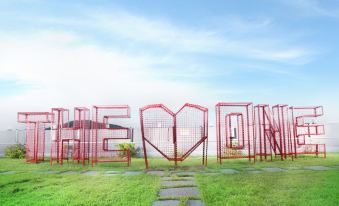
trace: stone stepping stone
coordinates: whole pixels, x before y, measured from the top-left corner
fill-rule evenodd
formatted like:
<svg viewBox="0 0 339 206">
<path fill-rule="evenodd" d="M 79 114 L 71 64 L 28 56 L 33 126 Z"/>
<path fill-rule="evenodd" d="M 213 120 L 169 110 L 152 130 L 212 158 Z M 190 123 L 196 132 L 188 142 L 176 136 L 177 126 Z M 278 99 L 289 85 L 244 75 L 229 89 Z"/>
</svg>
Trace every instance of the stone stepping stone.
<svg viewBox="0 0 339 206">
<path fill-rule="evenodd" d="M 193 186 L 191 185 L 196 185 L 194 181 L 162 181 L 161 184 L 163 186 L 182 186 L 189 185 Z"/>
<path fill-rule="evenodd" d="M 239 173 L 239 171 L 234 169 L 221 169 L 221 171 L 220 169 L 221 173 L 226 174 L 235 174 Z"/>
<path fill-rule="evenodd" d="M 160 200 L 162 201 L 157 201 L 153 202 L 152 206 L 178 206 L 180 205 L 180 201 L 178 200 Z"/>
<path fill-rule="evenodd" d="M 105 176 L 114 176 L 119 174 L 122 172 L 116 171 L 106 171 L 104 175 Z"/>
<path fill-rule="evenodd" d="M 282 172 L 287 171 L 287 170 L 279 168 L 262 168 L 263 171 L 270 172 Z"/>
<path fill-rule="evenodd" d="M 298 167 L 289 167 L 286 169 L 291 170 L 300 170 L 302 168 Z"/>
<path fill-rule="evenodd" d="M 180 176 L 192 176 L 196 175 L 196 172 L 175 172 L 177 173 L 172 173 L 177 175 Z"/>
<path fill-rule="evenodd" d="M 125 176 L 130 176 L 139 175 L 143 173 L 142 171 L 125 171 L 127 172 L 123 173 Z"/>
<path fill-rule="evenodd" d="M 99 172 L 97 171 L 88 171 L 81 173 L 81 174 L 89 176 L 98 176 L 99 174 Z"/>
<path fill-rule="evenodd" d="M 165 173 L 164 171 L 156 170 L 150 170 L 152 171 L 148 171 L 147 174 L 153 175 L 157 175 L 162 177 L 163 175 L 164 177 Z"/>
<path fill-rule="evenodd" d="M 336 166 L 330 166 L 337 169 L 339 169 L 339 165 L 334 165 Z"/>
<path fill-rule="evenodd" d="M 104 173 L 109 174 L 118 174 L 122 172 L 118 171 L 107 171 Z"/>
<path fill-rule="evenodd" d="M 200 200 L 188 200 L 186 206 L 204 206 L 204 203 Z"/>
<path fill-rule="evenodd" d="M 303 169 L 296 169 L 294 170 L 290 170 L 290 172 L 304 172 L 308 170 Z"/>
<path fill-rule="evenodd" d="M 193 182 L 194 178 L 195 177 L 174 177 L 176 178 L 172 177 L 162 177 L 161 180 L 166 181 L 177 181 L 192 180 Z"/>
<path fill-rule="evenodd" d="M 319 171 L 330 170 L 331 168 L 330 167 L 320 166 L 307 166 L 303 168 L 310 170 Z"/>
<path fill-rule="evenodd" d="M 4 175 L 9 174 L 15 174 L 17 172 L 15 171 L 1 171 L 0 174 L 6 174 Z"/>
<path fill-rule="evenodd" d="M 62 172 L 59 174 L 65 175 L 69 175 L 78 174 L 78 172 L 74 171 L 64 171 L 66 172 Z"/>
<path fill-rule="evenodd" d="M 38 174 L 56 174 L 60 172 L 58 171 L 44 170 L 35 170 L 37 171 L 33 171 L 33 173 Z"/>
<path fill-rule="evenodd" d="M 172 188 L 160 189 L 159 194 L 160 197 L 199 197 L 200 195 L 200 193 L 197 187 L 183 187 L 181 188 Z"/>
</svg>

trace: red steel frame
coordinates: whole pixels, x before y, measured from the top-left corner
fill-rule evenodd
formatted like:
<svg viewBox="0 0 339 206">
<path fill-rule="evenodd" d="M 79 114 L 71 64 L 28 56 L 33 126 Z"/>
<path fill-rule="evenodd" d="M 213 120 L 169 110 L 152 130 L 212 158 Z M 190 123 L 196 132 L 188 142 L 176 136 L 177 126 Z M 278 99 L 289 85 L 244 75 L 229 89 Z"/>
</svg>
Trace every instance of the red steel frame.
<svg viewBox="0 0 339 206">
<path fill-rule="evenodd" d="M 66 138 L 64 139 L 62 144 L 64 145 L 64 143 L 69 145 L 70 141 L 73 141 L 72 154 L 72 161 L 76 160 L 77 162 L 81 161 L 84 166 L 86 159 L 89 164 L 90 154 L 90 131 L 91 127 L 90 118 L 90 111 L 88 108 L 84 107 L 75 107 L 74 110 L 74 116 L 73 129 L 74 131 L 71 130 L 71 135 L 73 134 L 74 136 L 70 138 Z M 69 132 L 65 132 L 68 133 L 69 135 Z M 64 152 L 61 153 L 64 154 Z"/>
<path fill-rule="evenodd" d="M 256 144 L 258 148 L 257 151 L 257 155 L 262 162 L 263 158 L 266 160 L 268 156 L 272 160 L 273 152 L 275 157 L 279 155 L 282 161 L 289 156 L 293 158 L 294 151 L 293 148 L 293 142 L 290 130 L 290 126 L 288 109 L 288 105 L 280 104 L 273 106 L 271 111 L 269 105 L 265 104 L 259 104 L 254 107 L 255 115 L 256 133 L 257 137 Z"/>
<path fill-rule="evenodd" d="M 53 113 L 45 112 L 18 112 L 17 119 L 18 123 L 26 123 L 26 162 L 32 163 L 36 163 L 44 161 L 45 145 L 45 128 L 46 124 L 54 122 L 54 117 Z"/>
<path fill-rule="evenodd" d="M 310 138 L 314 136 L 323 135 L 325 134 L 324 124 L 318 124 L 313 122 L 311 123 L 305 123 L 305 119 L 315 119 L 323 116 L 323 106 L 313 106 L 309 107 L 290 107 L 292 115 L 294 142 L 295 158 L 299 154 L 314 154 L 318 157 L 319 154 L 323 154 L 326 159 L 326 144 L 310 143 L 306 141 L 306 137 Z"/>
<path fill-rule="evenodd" d="M 217 161 L 221 164 L 223 159 L 246 158 L 251 162 L 251 159 L 255 160 L 255 148 L 254 129 L 253 108 L 253 104 L 249 102 L 221 102 L 216 105 L 216 127 L 217 157 Z M 232 137 L 232 129 L 236 130 Z M 235 119 L 232 122 L 232 118 Z M 236 123 L 234 126 L 234 122 Z"/>
<path fill-rule="evenodd" d="M 69 130 L 74 131 L 69 126 L 69 110 L 64 108 L 52 108 L 52 113 L 54 114 L 55 120 L 52 125 L 51 130 L 50 152 L 50 163 L 52 166 L 54 159 L 58 163 L 62 164 L 62 160 L 67 159 L 68 161 L 68 146 L 70 145 L 67 145 L 67 149 L 64 148 L 65 132 L 65 130 Z M 67 157 L 64 153 L 65 150 L 67 150 Z"/>
<path fill-rule="evenodd" d="M 154 148 L 168 160 L 170 161 L 174 161 L 176 166 L 178 161 L 183 161 L 199 146 L 203 144 L 202 164 L 206 166 L 207 165 L 208 133 L 208 109 L 197 105 L 186 103 L 176 114 L 162 104 L 158 104 L 150 105 L 140 108 L 140 118 L 145 164 L 148 171 L 148 163 L 146 147 L 146 142 Z"/>
<path fill-rule="evenodd" d="M 293 127 L 291 126 L 289 109 L 288 105 L 284 104 L 278 104 L 272 107 L 272 117 L 274 125 L 276 128 L 277 133 L 276 134 L 276 140 L 278 137 L 278 140 L 274 146 L 275 155 L 280 155 L 281 159 L 286 159 L 288 155 L 289 156 L 293 159 L 295 155 L 293 136 L 291 130 L 292 132 Z M 277 150 L 277 147 L 281 148 L 279 149 L 281 150 Z"/>
<path fill-rule="evenodd" d="M 110 128 L 110 121 L 122 118 L 130 118 L 130 107 L 127 105 L 110 105 L 108 106 L 93 106 L 92 121 L 92 137 L 93 141 L 92 150 L 92 167 L 95 163 L 102 162 L 126 162 L 129 167 L 131 163 L 131 151 L 127 149 L 123 150 L 115 148 L 115 141 L 127 140 L 131 140 L 131 136 L 132 132 L 131 128 L 124 127 Z"/>
</svg>

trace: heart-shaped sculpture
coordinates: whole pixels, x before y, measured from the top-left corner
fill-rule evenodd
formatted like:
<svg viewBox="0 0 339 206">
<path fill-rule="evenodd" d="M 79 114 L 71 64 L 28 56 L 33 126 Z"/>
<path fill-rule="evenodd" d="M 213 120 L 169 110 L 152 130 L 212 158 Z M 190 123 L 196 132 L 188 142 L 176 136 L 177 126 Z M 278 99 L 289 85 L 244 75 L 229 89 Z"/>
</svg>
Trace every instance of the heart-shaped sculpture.
<svg viewBox="0 0 339 206">
<path fill-rule="evenodd" d="M 146 169 L 148 169 L 147 153 L 146 152 L 145 142 L 147 142 L 167 159 L 170 161 L 175 161 L 176 166 L 178 161 L 184 161 L 199 145 L 203 143 L 203 164 L 207 165 L 207 149 L 208 127 L 208 109 L 197 105 L 187 103 L 176 113 L 173 112 L 165 106 L 161 104 L 148 105 L 140 109 L 140 116 L 144 153 Z"/>
</svg>

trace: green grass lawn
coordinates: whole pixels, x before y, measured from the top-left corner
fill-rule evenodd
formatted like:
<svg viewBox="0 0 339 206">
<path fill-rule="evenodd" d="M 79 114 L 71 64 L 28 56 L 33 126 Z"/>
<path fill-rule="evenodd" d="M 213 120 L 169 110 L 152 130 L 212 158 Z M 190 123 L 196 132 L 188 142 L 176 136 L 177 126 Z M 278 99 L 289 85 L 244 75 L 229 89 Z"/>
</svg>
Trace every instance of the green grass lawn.
<svg viewBox="0 0 339 206">
<path fill-rule="evenodd" d="M 224 175 L 210 176 L 202 174 L 197 176 L 199 187 L 202 193 L 204 201 L 207 205 L 221 205 L 219 206 L 230 205 L 288 205 L 323 206 L 327 205 L 331 206 L 335 206 L 339 205 L 339 170 L 335 171 L 305 171 L 285 172 L 273 173 Z"/>
<path fill-rule="evenodd" d="M 121 175 L 112 177 L 100 176 L 88 176 L 76 174 L 74 175 L 59 175 L 17 174 L 12 175 L 0 175 L 0 205 L 87 205 L 151 205 L 151 203 L 156 197 L 156 193 L 159 189 L 159 178 L 154 176 L 147 175 L 133 176 L 123 176 Z"/>
<path fill-rule="evenodd" d="M 14 170 L 20 172 L 16 174 L 0 174 L 0 205 L 150 205 L 156 199 L 160 186 L 160 177 L 144 174 L 133 176 L 125 176 L 121 175 L 113 176 L 89 176 L 78 174 L 69 175 L 55 174 L 36 174 L 31 172 L 35 170 L 80 171 L 94 170 L 103 172 L 109 170 L 144 170 L 144 159 L 132 159 L 132 166 L 128 168 L 125 163 L 102 163 L 93 167 L 89 165 L 84 166 L 71 163 L 60 166 L 56 164 L 50 167 L 49 162 L 37 164 L 28 164 L 21 160 L 16 160 L 5 158 L 0 158 L 0 171 L 7 171 Z M 196 177 L 202 198 L 206 205 L 326 205 L 339 205 L 339 169 L 328 171 L 305 171 L 291 170 L 287 172 L 252 174 L 242 172 L 234 175 L 222 174 L 211 176 L 200 172 Z M 291 168 L 296 169 L 311 165 L 319 165 L 328 166 L 339 165 L 339 154 L 329 154 L 327 158 L 302 157 L 294 161 L 288 160 L 282 161 L 278 160 L 263 162 L 251 163 L 246 160 L 225 160 L 222 165 L 218 165 L 215 158 L 209 158 L 209 164 L 208 168 L 201 168 L 201 158 L 191 158 L 180 164 L 179 170 L 201 171 L 206 170 L 218 170 L 224 168 L 233 168 L 241 171 L 248 167 L 258 168 L 269 167 Z M 173 164 L 161 158 L 150 158 L 149 163 L 151 168 L 169 170 L 174 168 Z"/>
</svg>

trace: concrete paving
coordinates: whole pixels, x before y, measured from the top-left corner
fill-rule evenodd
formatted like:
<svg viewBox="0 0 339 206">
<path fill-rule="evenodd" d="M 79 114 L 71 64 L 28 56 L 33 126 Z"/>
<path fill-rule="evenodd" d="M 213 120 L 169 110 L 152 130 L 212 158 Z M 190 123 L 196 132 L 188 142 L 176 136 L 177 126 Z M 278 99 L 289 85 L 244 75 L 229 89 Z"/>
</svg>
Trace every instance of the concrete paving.
<svg viewBox="0 0 339 206">
<path fill-rule="evenodd" d="M 196 197 L 200 196 L 200 193 L 197 187 L 183 187 L 179 188 L 172 188 L 160 189 L 159 193 L 159 197 L 174 197 L 178 198 L 183 197 Z"/>
<path fill-rule="evenodd" d="M 175 174 L 179 176 L 192 176 L 196 175 L 196 172 L 176 172 L 172 173 Z"/>
<path fill-rule="evenodd" d="M 152 175 L 164 176 L 165 174 L 165 172 L 160 170 L 151 170 L 146 173 Z"/>
<path fill-rule="evenodd" d="M 128 176 L 140 175 L 141 174 L 145 172 L 142 171 L 125 171 L 127 172 L 123 173 L 123 175 Z"/>
<path fill-rule="evenodd" d="M 69 175 L 78 174 L 78 172 L 74 171 L 63 171 L 65 172 L 61 172 L 60 174 L 65 175 Z"/>
<path fill-rule="evenodd" d="M 200 200 L 188 200 L 186 206 L 204 206 L 204 203 Z"/>
<path fill-rule="evenodd" d="M 179 200 L 160 200 L 162 201 L 157 201 L 153 202 L 152 206 L 179 206 L 180 202 Z"/>
<path fill-rule="evenodd" d="M 270 167 L 272 168 L 262 168 L 263 171 L 268 172 L 281 172 L 288 171 L 286 169 L 276 168 Z"/>
<path fill-rule="evenodd" d="M 221 169 L 220 172 L 224 174 L 235 174 L 239 173 L 239 171 L 234 169 Z"/>
<path fill-rule="evenodd" d="M 194 180 L 194 177 L 162 177 L 161 180 L 166 181 L 179 181 L 190 180 Z"/>
<path fill-rule="evenodd" d="M 89 176 L 98 176 L 99 174 L 99 172 L 97 171 L 88 171 L 81 173 L 81 174 Z"/>
<path fill-rule="evenodd" d="M 113 170 L 111 171 L 106 171 L 105 174 L 120 174 L 123 172 L 119 171 L 115 171 Z"/>
<path fill-rule="evenodd" d="M 161 186 L 179 186 L 177 187 L 188 185 L 196 185 L 195 182 L 196 181 L 161 181 Z"/>
<path fill-rule="evenodd" d="M 316 171 L 320 171 L 329 170 L 333 168 L 322 166 L 305 166 L 304 169 L 312 170 Z"/>
<path fill-rule="evenodd" d="M 61 172 L 59 171 L 45 170 L 37 170 L 33 171 L 33 173 L 38 174 L 56 174 Z"/>
</svg>

